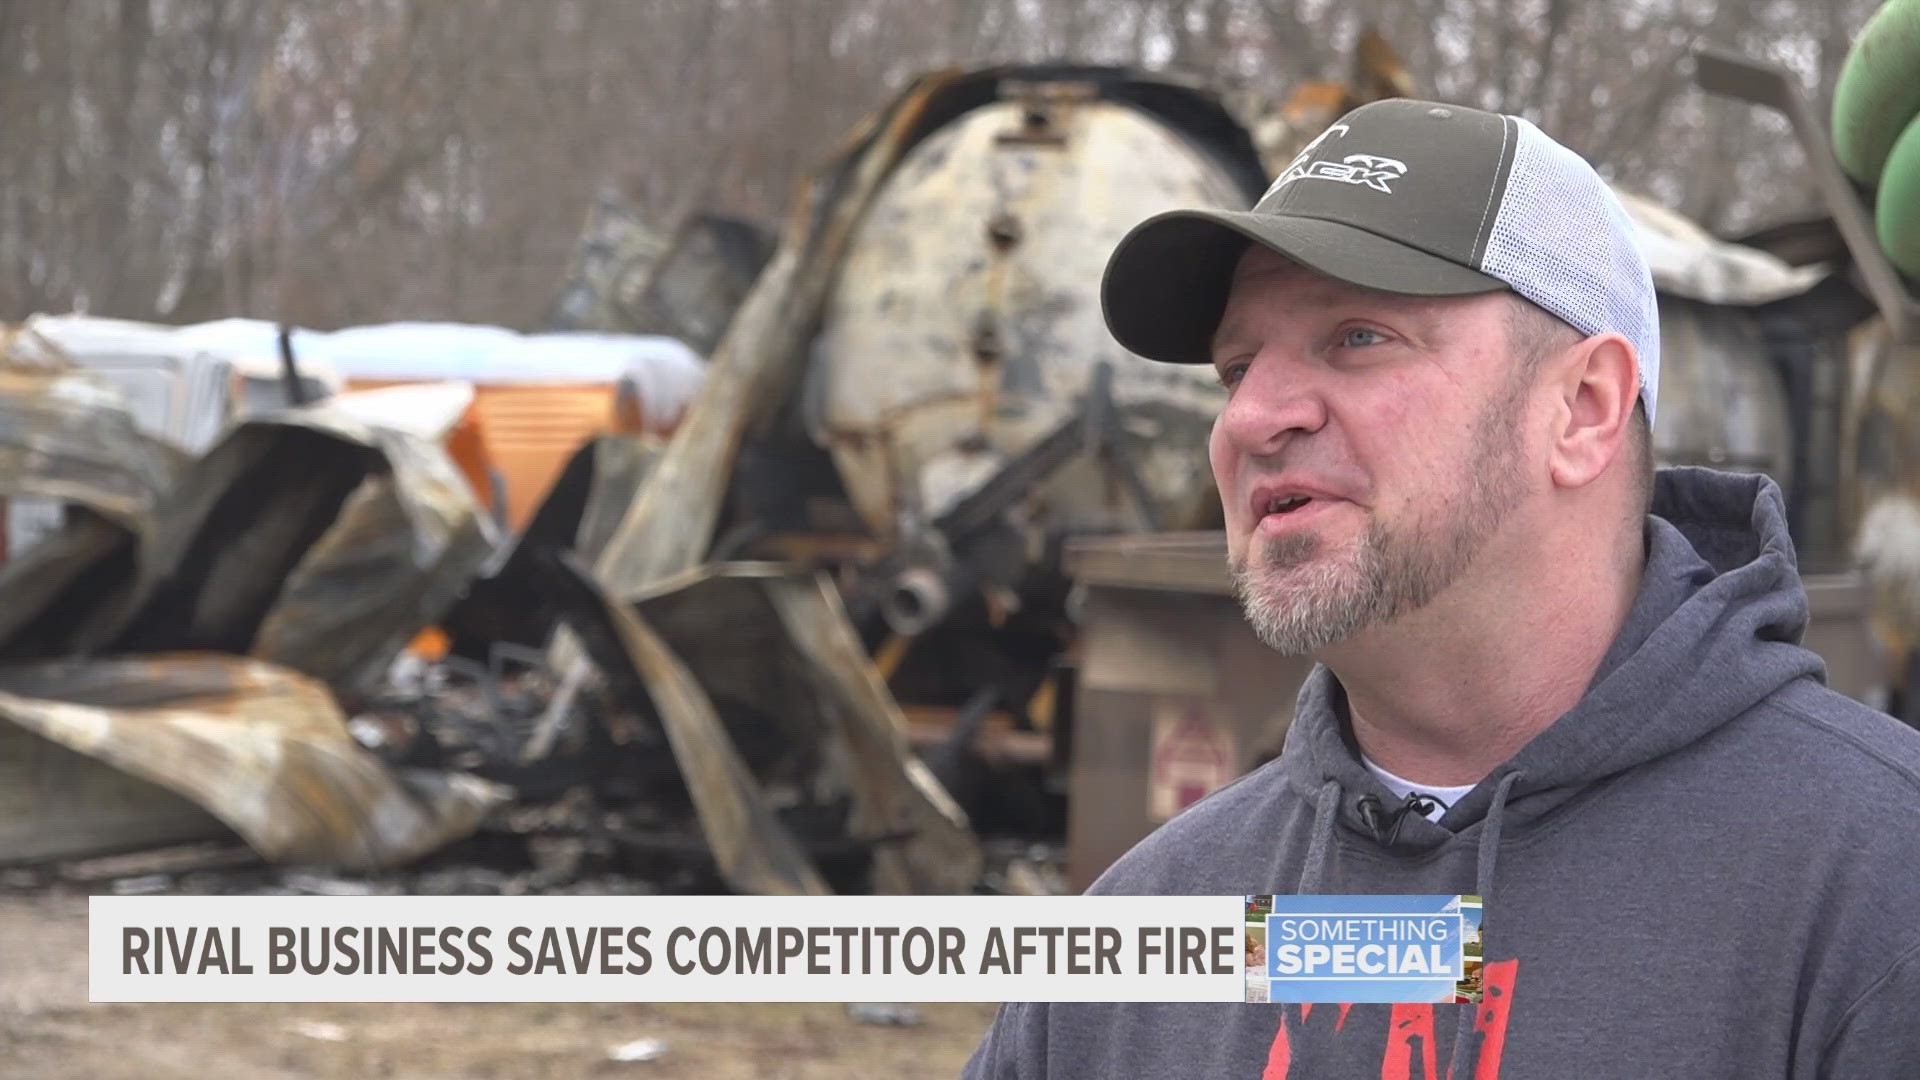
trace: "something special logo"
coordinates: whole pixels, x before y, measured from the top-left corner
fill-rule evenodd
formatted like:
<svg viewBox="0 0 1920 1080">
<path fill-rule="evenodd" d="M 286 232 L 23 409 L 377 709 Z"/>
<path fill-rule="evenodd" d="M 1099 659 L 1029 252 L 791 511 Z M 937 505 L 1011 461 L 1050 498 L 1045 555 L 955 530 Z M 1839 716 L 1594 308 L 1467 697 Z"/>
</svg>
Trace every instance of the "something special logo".
<svg viewBox="0 0 1920 1080">
<path fill-rule="evenodd" d="M 1246 992 L 1248 1002 L 1442 1003 L 1479 1001 L 1482 989 L 1481 899 L 1465 895 L 1308 895 L 1304 896 L 1246 896 Z"/>
</svg>

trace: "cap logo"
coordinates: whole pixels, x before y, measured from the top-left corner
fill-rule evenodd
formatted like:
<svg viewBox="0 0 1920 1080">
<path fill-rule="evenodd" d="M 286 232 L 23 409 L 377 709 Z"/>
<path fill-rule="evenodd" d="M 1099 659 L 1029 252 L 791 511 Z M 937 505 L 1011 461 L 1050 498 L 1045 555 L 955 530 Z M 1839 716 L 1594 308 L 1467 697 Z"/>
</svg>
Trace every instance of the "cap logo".
<svg viewBox="0 0 1920 1080">
<path fill-rule="evenodd" d="M 1348 155 L 1339 163 L 1324 160 L 1314 162 L 1289 179 L 1322 179 L 1367 186 L 1391 194 L 1389 182 L 1405 174 L 1408 166 L 1398 160 L 1365 154 Z"/>
<path fill-rule="evenodd" d="M 1347 124 L 1335 124 L 1319 135 L 1300 152 L 1268 190 L 1262 201 L 1271 196 L 1289 183 L 1303 179 L 1319 179 L 1366 186 L 1388 194 L 1392 193 L 1391 182 L 1407 174 L 1407 165 L 1400 160 L 1369 154 L 1349 154 L 1339 161 L 1327 160 L 1307 161 L 1328 137 L 1345 135 L 1350 129 Z"/>
</svg>

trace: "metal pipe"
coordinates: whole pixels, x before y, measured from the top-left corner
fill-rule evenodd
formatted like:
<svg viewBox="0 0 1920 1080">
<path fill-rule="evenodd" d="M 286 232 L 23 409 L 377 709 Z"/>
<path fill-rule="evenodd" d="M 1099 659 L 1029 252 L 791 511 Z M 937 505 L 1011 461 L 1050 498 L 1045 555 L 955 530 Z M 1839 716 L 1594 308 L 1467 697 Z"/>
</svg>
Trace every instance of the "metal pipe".
<svg viewBox="0 0 1920 1080">
<path fill-rule="evenodd" d="M 951 608 L 953 593 L 943 575 L 928 567 L 912 567 L 896 576 L 881 604 L 882 614 L 889 628 L 902 637 L 916 636 L 940 622 Z"/>
</svg>

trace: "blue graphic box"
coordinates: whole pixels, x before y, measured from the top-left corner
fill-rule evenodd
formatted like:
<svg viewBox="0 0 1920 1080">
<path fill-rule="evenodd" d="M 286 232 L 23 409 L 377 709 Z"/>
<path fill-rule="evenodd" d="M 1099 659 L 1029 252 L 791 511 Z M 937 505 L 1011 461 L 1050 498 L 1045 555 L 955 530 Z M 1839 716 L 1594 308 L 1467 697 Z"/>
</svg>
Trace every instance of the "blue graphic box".
<svg viewBox="0 0 1920 1080">
<path fill-rule="evenodd" d="M 1266 914 L 1265 952 L 1269 1002 L 1402 1003 L 1454 1002 L 1466 973 L 1466 942 L 1478 940 L 1479 904 L 1459 895 L 1283 895 L 1271 897 L 1271 910 Z"/>
</svg>

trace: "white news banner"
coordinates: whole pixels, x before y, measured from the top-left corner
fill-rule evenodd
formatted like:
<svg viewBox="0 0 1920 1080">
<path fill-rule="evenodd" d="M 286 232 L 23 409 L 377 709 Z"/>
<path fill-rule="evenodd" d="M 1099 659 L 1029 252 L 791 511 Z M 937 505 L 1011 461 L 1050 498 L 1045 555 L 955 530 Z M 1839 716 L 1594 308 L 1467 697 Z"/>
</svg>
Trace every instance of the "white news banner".
<svg viewBox="0 0 1920 1080">
<path fill-rule="evenodd" d="M 1244 1001 L 1244 897 L 1190 897 L 331 897 L 92 897 L 89 934 L 90 995 L 94 1002 L 487 1002 L 1114 1001 L 1225 1002 Z"/>
</svg>

